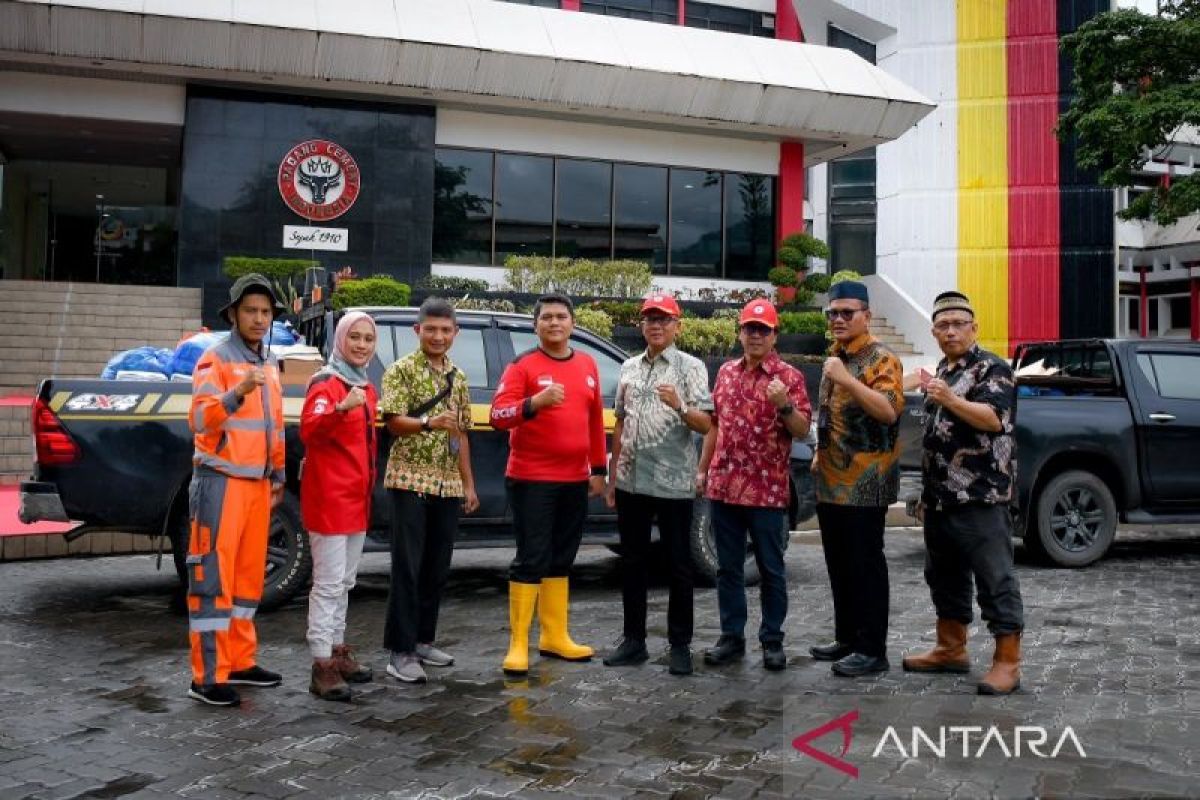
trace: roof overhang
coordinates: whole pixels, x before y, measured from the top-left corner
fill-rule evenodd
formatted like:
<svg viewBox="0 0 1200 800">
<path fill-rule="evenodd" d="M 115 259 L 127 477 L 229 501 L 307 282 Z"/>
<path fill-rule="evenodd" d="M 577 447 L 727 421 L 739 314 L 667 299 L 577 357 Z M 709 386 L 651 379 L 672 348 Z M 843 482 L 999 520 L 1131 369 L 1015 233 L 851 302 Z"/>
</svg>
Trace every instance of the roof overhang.
<svg viewBox="0 0 1200 800">
<path fill-rule="evenodd" d="M 846 50 L 485 0 L 212 0 L 185 4 L 174 0 L 0 0 L 0 60 L 104 74 L 110 72 L 402 99 L 638 125 L 664 126 L 681 130 L 805 142 L 806 162 L 813 164 L 896 139 L 932 110 L 934 103 L 900 81 Z"/>
</svg>

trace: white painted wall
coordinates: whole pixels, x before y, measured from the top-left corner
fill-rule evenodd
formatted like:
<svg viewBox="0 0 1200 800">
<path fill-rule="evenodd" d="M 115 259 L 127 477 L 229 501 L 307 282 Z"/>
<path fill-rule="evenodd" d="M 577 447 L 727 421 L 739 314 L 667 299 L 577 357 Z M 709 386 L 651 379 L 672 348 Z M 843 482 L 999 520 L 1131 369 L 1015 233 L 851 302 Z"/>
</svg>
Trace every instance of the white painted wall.
<svg viewBox="0 0 1200 800">
<path fill-rule="evenodd" d="M 484 113 L 454 108 L 438 107 L 435 140 L 437 145 L 466 147 L 592 158 L 778 175 L 779 146 L 777 142 L 721 136 L 706 136 L 653 129 L 574 122 L 540 117 Z"/>
<path fill-rule="evenodd" d="M 182 126 L 184 122 L 186 90 L 183 85 L 146 83 L 19 72 L 0 71 L 0 110 L 15 112 L 151 123 Z"/>
</svg>

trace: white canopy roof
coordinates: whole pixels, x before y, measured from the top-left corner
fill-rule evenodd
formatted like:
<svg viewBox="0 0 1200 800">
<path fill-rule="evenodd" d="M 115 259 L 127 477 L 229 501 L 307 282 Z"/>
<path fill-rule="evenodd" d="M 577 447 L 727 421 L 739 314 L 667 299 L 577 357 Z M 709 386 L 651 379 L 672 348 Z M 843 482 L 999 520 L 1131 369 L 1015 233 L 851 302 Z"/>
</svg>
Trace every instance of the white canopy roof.
<svg viewBox="0 0 1200 800">
<path fill-rule="evenodd" d="M 814 163 L 897 138 L 929 112 L 934 104 L 916 91 L 847 50 L 486 0 L 43 0 L 0 0 L 0 60 L 312 89 L 551 114 L 558 116 L 805 141 L 807 162 Z"/>
</svg>

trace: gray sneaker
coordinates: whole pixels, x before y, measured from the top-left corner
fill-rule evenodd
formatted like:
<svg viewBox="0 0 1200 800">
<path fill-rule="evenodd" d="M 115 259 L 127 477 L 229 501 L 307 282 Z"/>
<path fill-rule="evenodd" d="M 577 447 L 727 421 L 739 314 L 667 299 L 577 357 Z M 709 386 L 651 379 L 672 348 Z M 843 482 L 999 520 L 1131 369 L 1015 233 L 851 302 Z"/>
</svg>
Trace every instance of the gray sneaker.
<svg viewBox="0 0 1200 800">
<path fill-rule="evenodd" d="M 400 653 L 392 652 L 386 669 L 389 675 L 403 682 L 412 683 L 423 683 L 427 681 L 427 676 L 421 665 L 419 658 L 413 653 Z"/>
<path fill-rule="evenodd" d="M 415 653 L 421 663 L 431 666 L 443 667 L 453 665 L 455 660 L 454 657 L 430 644 L 417 643 Z"/>
</svg>

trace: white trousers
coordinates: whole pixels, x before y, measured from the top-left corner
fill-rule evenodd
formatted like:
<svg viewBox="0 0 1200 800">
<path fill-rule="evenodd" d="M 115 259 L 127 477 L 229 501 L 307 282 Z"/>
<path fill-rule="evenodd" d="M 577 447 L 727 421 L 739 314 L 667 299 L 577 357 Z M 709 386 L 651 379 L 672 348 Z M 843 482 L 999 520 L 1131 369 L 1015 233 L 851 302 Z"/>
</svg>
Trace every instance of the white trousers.
<svg viewBox="0 0 1200 800">
<path fill-rule="evenodd" d="M 350 535 L 328 535 L 309 533 L 312 558 L 312 584 L 309 599 L 307 639 L 313 658 L 331 658 L 333 646 L 344 643 L 349 591 L 354 587 L 366 533 Z"/>
</svg>

